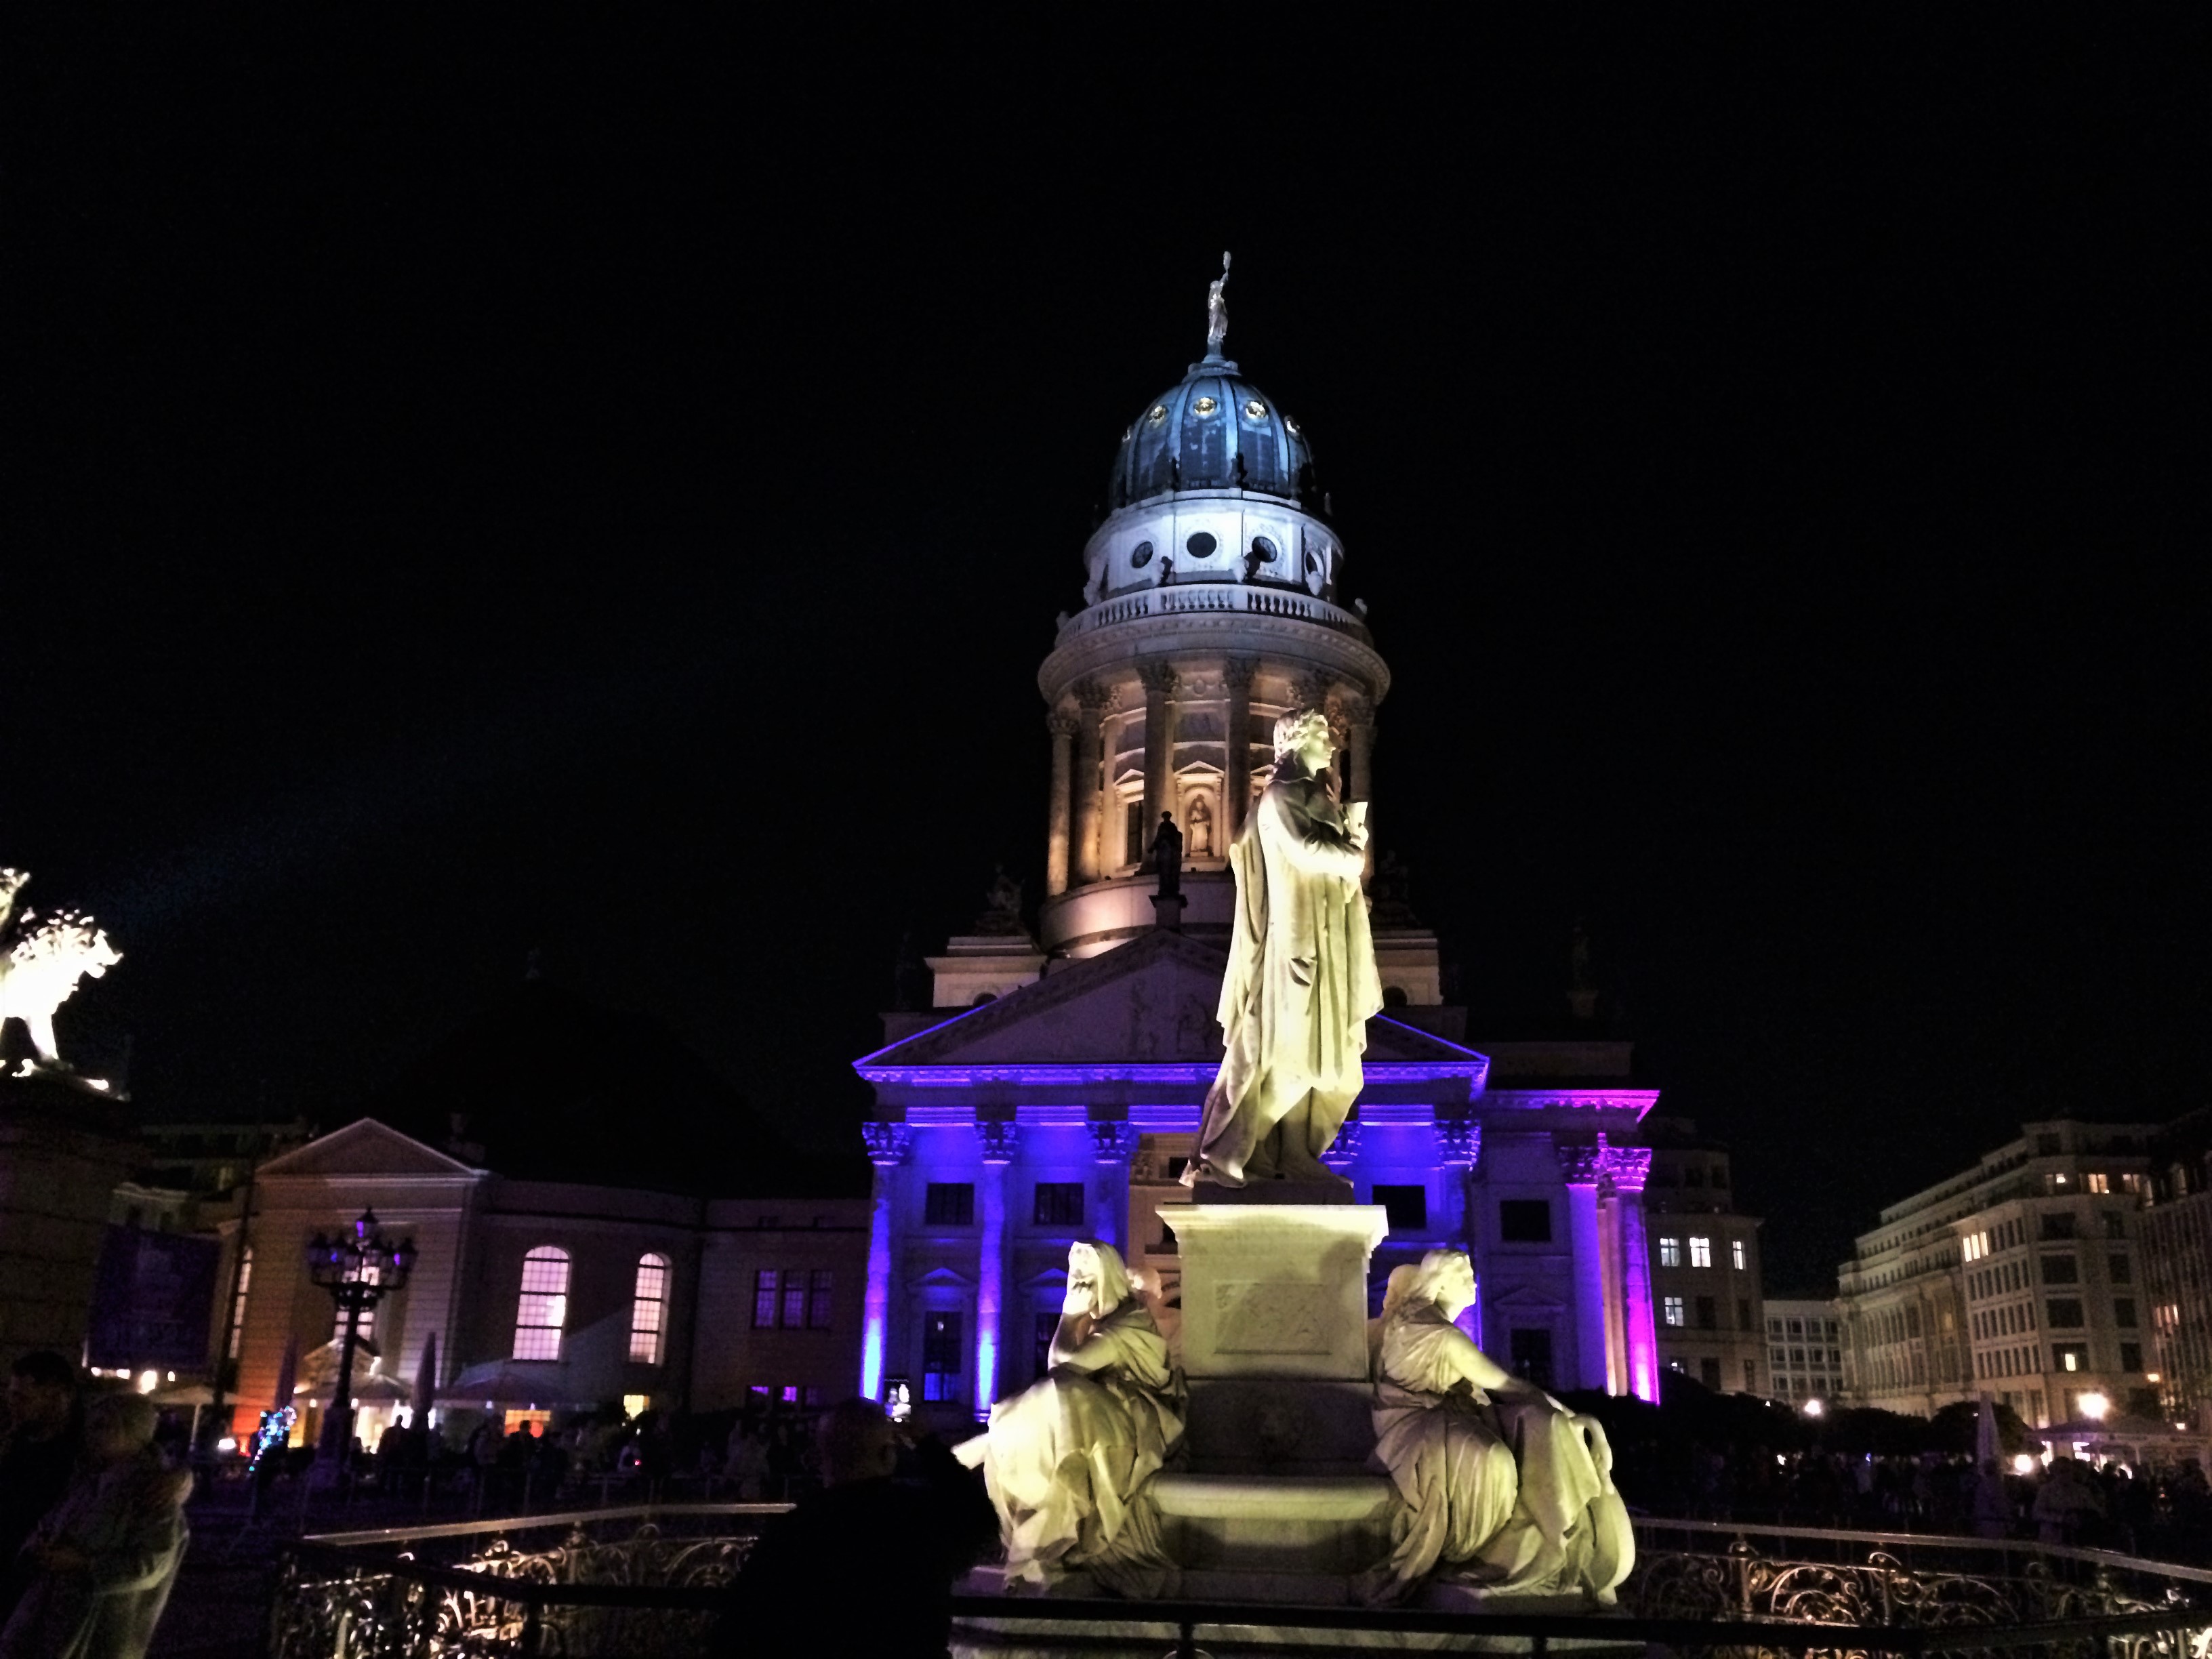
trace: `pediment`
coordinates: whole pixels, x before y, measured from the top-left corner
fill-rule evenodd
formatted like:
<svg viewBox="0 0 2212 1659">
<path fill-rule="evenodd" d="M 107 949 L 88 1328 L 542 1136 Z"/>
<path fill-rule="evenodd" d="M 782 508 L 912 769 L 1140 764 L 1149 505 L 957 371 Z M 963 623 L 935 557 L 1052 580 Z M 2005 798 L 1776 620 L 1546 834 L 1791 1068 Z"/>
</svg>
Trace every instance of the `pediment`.
<svg viewBox="0 0 2212 1659">
<path fill-rule="evenodd" d="M 1544 1313 L 1557 1313 L 1564 1311 L 1569 1304 L 1554 1296 L 1528 1285 L 1519 1285 L 1484 1298 L 1486 1306 L 1492 1310 Z"/>
<path fill-rule="evenodd" d="M 1487 1060 L 1478 1052 L 1422 1030 L 1384 1014 L 1377 1014 L 1368 1021 L 1368 1047 L 1365 1056 L 1367 1062 L 1445 1063 L 1463 1068 L 1472 1062 L 1486 1073 Z"/>
<path fill-rule="evenodd" d="M 1226 957 L 1220 950 L 1175 933 L 1157 929 L 1103 955 L 1064 965 L 1046 977 L 855 1061 L 862 1076 L 909 1067 L 1216 1062 L 1222 1053 L 1219 1029 L 1213 1021 Z"/>
<path fill-rule="evenodd" d="M 362 1118 L 267 1163 L 259 1170 L 259 1179 L 277 1176 L 365 1176 L 368 1177 L 465 1176 L 477 1173 L 471 1167 L 373 1118 Z"/>
<path fill-rule="evenodd" d="M 908 1280 L 910 1289 L 946 1288 L 973 1289 L 975 1284 L 975 1279 L 950 1267 L 940 1266 Z"/>
</svg>

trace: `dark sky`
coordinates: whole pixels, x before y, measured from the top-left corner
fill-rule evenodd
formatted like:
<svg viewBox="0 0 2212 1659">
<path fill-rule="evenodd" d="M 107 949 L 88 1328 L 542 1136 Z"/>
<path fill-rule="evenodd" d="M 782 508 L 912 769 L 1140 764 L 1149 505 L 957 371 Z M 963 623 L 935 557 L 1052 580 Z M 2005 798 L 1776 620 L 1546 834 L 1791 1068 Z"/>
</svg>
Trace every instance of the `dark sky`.
<svg viewBox="0 0 2212 1659">
<path fill-rule="evenodd" d="M 1878 1208 L 2046 1114 L 2158 1117 L 2204 1103 L 2208 987 L 2202 103 L 2203 28 L 2104 17 L 2074 38 L 1950 38 L 1838 20 L 1810 32 L 1419 40 L 1362 68 L 1354 53 L 1246 60 L 1232 43 L 1065 43 L 1024 60 L 951 41 L 399 37 L 360 12 L 311 36 L 140 21 L 11 46 L 0 104 L 10 437 L 0 497 L 0 859 L 35 871 L 34 899 L 94 909 L 128 955 L 64 1013 L 64 1042 L 103 1064 L 132 1038 L 135 1097 L 150 1115 L 302 1112 L 327 1124 L 507 991 L 530 951 L 582 996 L 659 1018 L 806 1141 L 847 1133 L 902 929 L 933 945 L 974 915 L 996 860 L 1041 887 L 1046 742 L 1032 675 L 1066 607 L 1120 429 L 1201 349 L 1205 283 L 1233 248 L 1231 355 L 1310 431 L 1395 685 L 1377 755 L 1377 834 L 1402 848 L 1486 1036 L 1536 1029 L 1560 1010 L 1569 927 L 1585 915 L 1649 1084 L 1732 1144 L 1781 1289 L 1812 1284 Z"/>
</svg>

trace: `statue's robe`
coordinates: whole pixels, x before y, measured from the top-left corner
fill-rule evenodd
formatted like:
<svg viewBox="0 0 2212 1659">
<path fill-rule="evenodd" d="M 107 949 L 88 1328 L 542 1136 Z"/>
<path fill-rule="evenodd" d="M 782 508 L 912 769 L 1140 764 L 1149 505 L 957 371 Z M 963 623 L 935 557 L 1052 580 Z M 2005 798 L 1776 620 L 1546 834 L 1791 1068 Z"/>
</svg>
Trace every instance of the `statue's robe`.
<svg viewBox="0 0 2212 1659">
<path fill-rule="evenodd" d="M 990 1496 L 1000 1515 L 1010 1577 L 1047 1585 L 1060 1572 L 1084 1569 L 1126 1596 L 1171 1596 L 1179 1587 L 1179 1574 L 1164 1549 L 1159 1514 L 1147 1487 L 1182 1434 L 1180 1379 L 1172 1366 L 1167 1344 L 1144 1304 L 1133 1294 L 1096 1323 L 1081 1347 L 1085 1360 L 1104 1359 L 1094 1368 L 1061 1364 L 1019 1395 L 994 1405 L 981 1461 Z"/>
<path fill-rule="evenodd" d="M 1342 813 L 1322 784 L 1287 756 L 1231 846 L 1229 860 L 1236 881 L 1237 903 L 1229 965 L 1217 1012 L 1227 1051 L 1206 1098 L 1199 1146 L 1202 1171 L 1232 1186 L 1253 1176 L 1325 1175 L 1318 1158 L 1333 1143 L 1361 1086 L 1366 1021 L 1383 1006 L 1361 881 L 1364 854 L 1346 832 Z"/>
<path fill-rule="evenodd" d="M 1468 1379 L 1464 1360 L 1475 1346 L 1431 1303 L 1395 1315 L 1382 1334 L 1374 1413 L 1377 1461 L 1388 1470 L 1406 1506 L 1395 1526 L 1393 1556 L 1362 1579 L 1359 1591 L 1370 1601 L 1395 1600 L 1436 1568 L 1500 1595 L 1589 1592 L 1607 1604 L 1633 1565 L 1633 1539 L 1625 1504 L 1610 1478 L 1611 1457 L 1601 1427 L 1526 1383 L 1487 1399 Z"/>
</svg>

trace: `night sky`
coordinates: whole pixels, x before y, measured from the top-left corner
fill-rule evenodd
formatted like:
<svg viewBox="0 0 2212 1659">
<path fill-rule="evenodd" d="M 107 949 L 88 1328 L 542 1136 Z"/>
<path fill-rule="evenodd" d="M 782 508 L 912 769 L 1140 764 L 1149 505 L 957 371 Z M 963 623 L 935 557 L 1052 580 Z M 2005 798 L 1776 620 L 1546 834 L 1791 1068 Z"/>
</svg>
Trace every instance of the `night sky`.
<svg viewBox="0 0 2212 1659">
<path fill-rule="evenodd" d="M 63 1012 L 64 1042 L 93 1067 L 121 1066 L 149 1117 L 305 1115 L 327 1127 L 511 993 L 526 958 L 594 1006 L 654 1018 L 807 1146 L 848 1145 L 902 932 L 933 950 L 977 913 L 995 861 L 1042 890 L 1047 738 L 1035 687 L 1124 425 L 1202 351 L 1205 284 L 1232 248 L 1231 356 L 1310 431 L 1395 688 L 1382 715 L 1374 817 L 1460 972 L 1477 1042 L 1555 1027 L 1577 916 L 1644 1084 L 1734 1147 L 1746 1207 L 1765 1216 L 1771 1290 L 1812 1289 L 1878 1209 L 2047 1115 L 2158 1118 L 2206 1103 L 2207 898 L 2203 95 L 2204 27 L 2101 16 L 2074 39 L 1774 32 L 1403 42 L 1399 62 L 1245 60 L 1232 44 L 1061 44 L 1021 62 L 954 41 L 399 37 L 360 12 L 322 33 L 209 35 L 184 17 L 15 43 L 0 87 L 9 439 L 0 489 L 0 860 L 35 872 L 29 902 L 96 912 L 127 959 Z"/>
</svg>

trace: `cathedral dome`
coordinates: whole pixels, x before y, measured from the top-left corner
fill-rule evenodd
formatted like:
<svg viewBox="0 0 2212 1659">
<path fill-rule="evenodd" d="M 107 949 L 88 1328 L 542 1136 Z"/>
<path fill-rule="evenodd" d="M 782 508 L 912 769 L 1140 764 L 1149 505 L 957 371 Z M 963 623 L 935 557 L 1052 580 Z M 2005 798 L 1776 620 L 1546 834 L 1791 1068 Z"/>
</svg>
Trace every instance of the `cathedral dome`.
<svg viewBox="0 0 2212 1659">
<path fill-rule="evenodd" d="M 1265 393 L 1241 376 L 1237 362 L 1211 354 L 1191 368 L 1184 380 L 1149 403 L 1124 433 L 1109 483 L 1109 511 L 1179 490 L 1238 489 L 1297 501 L 1317 501 L 1310 447 L 1299 423 L 1284 414 Z"/>
</svg>

